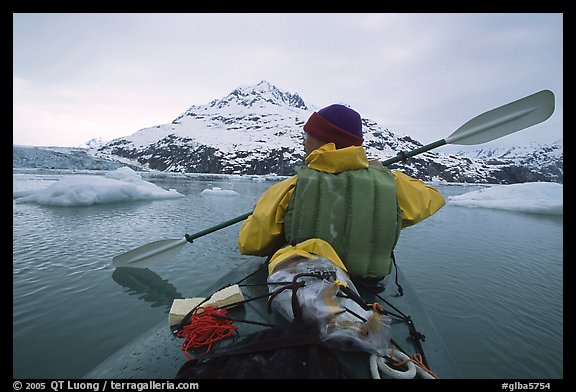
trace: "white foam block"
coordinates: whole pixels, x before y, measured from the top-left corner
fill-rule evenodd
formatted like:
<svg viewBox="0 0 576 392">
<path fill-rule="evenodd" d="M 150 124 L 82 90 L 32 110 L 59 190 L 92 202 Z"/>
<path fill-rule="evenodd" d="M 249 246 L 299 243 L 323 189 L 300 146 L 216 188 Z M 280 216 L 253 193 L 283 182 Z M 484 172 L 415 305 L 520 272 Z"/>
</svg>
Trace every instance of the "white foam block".
<svg viewBox="0 0 576 392">
<path fill-rule="evenodd" d="M 174 299 L 170 309 L 169 316 L 168 315 L 169 326 L 173 326 L 177 324 L 193 309 L 205 299 L 203 298 L 184 298 L 182 299 Z"/>
<path fill-rule="evenodd" d="M 174 299 L 169 314 L 169 326 L 173 326 L 179 323 L 188 313 L 202 302 L 204 298 L 195 297 L 195 298 Z M 244 299 L 242 292 L 238 285 L 232 285 L 220 290 L 212 295 L 203 305 L 222 306 L 230 305 L 236 302 L 243 301 Z"/>
<path fill-rule="evenodd" d="M 216 306 L 224 306 L 232 304 L 236 302 L 243 301 L 244 299 L 243 295 L 238 285 L 233 285 L 225 288 L 213 294 L 207 302 L 208 304 Z"/>
</svg>

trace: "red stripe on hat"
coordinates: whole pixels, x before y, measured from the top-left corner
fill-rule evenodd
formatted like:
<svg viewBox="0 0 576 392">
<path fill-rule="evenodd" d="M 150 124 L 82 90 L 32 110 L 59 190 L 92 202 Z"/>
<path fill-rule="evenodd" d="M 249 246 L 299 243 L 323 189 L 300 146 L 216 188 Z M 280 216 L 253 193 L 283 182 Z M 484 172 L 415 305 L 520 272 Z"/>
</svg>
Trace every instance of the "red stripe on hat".
<svg viewBox="0 0 576 392">
<path fill-rule="evenodd" d="M 314 112 L 307 121 L 303 128 L 305 132 L 326 142 L 334 142 L 337 148 L 345 148 L 354 145 L 361 146 L 363 142 L 363 138 L 350 133 L 339 127 L 334 125 L 316 112 Z"/>
</svg>

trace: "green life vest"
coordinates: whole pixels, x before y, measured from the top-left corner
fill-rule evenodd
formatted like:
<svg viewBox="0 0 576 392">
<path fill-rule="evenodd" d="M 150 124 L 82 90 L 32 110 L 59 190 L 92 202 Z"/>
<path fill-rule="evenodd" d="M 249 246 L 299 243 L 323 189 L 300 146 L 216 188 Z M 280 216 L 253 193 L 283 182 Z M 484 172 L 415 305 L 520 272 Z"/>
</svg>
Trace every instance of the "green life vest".
<svg viewBox="0 0 576 392">
<path fill-rule="evenodd" d="M 395 180 L 388 168 L 371 166 L 369 168 L 343 172 L 336 174 L 326 173 L 304 167 L 297 167 L 297 183 L 285 216 L 284 231 L 287 242 L 292 243 L 311 238 L 320 238 L 328 242 L 342 259 L 351 277 L 358 277 L 374 279 L 380 279 L 389 274 L 392 266 L 392 252 L 400 235 L 402 216 L 397 202 Z"/>
</svg>

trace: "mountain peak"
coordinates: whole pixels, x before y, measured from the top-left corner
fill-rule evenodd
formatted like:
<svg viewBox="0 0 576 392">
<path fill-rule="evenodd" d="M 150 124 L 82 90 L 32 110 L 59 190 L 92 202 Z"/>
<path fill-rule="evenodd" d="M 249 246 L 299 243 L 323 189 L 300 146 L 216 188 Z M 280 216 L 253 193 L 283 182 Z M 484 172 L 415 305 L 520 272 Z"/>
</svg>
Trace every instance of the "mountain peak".
<svg viewBox="0 0 576 392">
<path fill-rule="evenodd" d="M 247 107 L 264 107 L 268 105 L 281 106 L 287 106 L 305 110 L 309 110 L 301 97 L 296 93 L 291 93 L 281 89 L 266 81 L 262 80 L 256 85 L 240 87 L 234 90 L 224 98 L 215 100 L 209 103 L 209 107 L 221 109 L 227 106 L 236 105 Z"/>
<path fill-rule="evenodd" d="M 309 110 L 303 99 L 297 93 L 293 93 L 283 90 L 262 79 L 258 84 L 254 85 L 239 87 L 235 89 L 226 96 L 222 98 L 213 100 L 206 105 L 194 105 L 190 107 L 183 113 L 171 122 L 177 123 L 186 117 L 195 117 L 209 114 L 221 116 L 223 113 L 232 114 L 245 113 L 247 108 L 254 112 L 275 112 L 287 109 Z"/>
</svg>

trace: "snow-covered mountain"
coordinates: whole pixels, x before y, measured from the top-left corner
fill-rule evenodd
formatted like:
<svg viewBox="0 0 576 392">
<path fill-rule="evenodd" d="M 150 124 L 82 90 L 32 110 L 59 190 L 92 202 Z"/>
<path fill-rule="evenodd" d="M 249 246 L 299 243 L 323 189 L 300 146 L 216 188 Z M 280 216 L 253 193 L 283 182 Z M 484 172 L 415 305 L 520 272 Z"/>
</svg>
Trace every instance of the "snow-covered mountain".
<svg viewBox="0 0 576 392">
<path fill-rule="evenodd" d="M 551 161 L 558 160 L 563 160 L 563 140 L 559 140 L 551 144 L 544 144 L 533 142 L 527 145 L 508 147 L 486 148 L 462 150 L 458 151 L 458 155 L 466 156 L 470 158 L 479 159 L 490 161 L 496 160 L 501 161 L 511 161 L 517 164 L 548 165 Z"/>
<path fill-rule="evenodd" d="M 551 181 L 563 183 L 563 141 L 562 139 L 550 144 L 544 144 L 533 142 L 527 145 L 510 147 L 487 148 L 475 149 L 460 151 L 456 154 L 478 160 L 482 160 L 489 164 L 497 165 L 508 164 L 513 164 L 520 167 L 529 167 L 542 173 L 551 179 Z"/>
<path fill-rule="evenodd" d="M 87 152 L 92 157 L 139 166 L 144 170 L 156 170 L 170 172 L 208 173 L 261 175 L 265 174 L 294 175 L 294 166 L 303 162 L 303 125 L 311 114 L 318 108 L 305 102 L 298 94 L 284 91 L 264 80 L 256 85 L 237 88 L 224 98 L 216 99 L 205 105 L 193 105 L 170 123 L 142 129 L 131 135 L 113 140 L 105 144 L 90 142 Z M 560 157 L 550 162 L 536 161 L 536 157 L 546 158 L 539 150 L 555 147 L 540 146 L 535 150 L 529 148 L 523 155 L 526 159 L 480 155 L 442 153 L 441 148 L 435 151 L 429 151 L 390 166 L 391 169 L 399 169 L 408 174 L 426 181 L 468 182 L 487 183 L 512 183 L 534 181 L 562 182 L 562 148 L 553 150 L 560 153 Z M 385 160 L 403 151 L 410 151 L 423 145 L 417 141 L 407 136 L 400 137 L 368 118 L 363 118 L 364 145 L 370 158 Z M 553 169 L 541 170 L 551 165 Z"/>
</svg>

